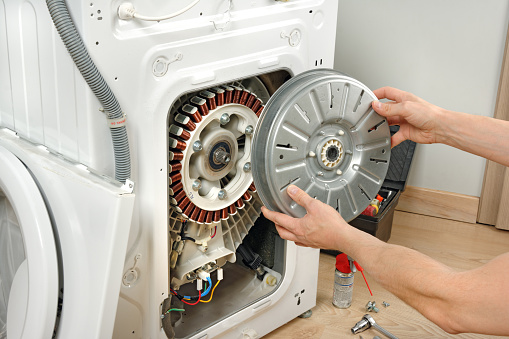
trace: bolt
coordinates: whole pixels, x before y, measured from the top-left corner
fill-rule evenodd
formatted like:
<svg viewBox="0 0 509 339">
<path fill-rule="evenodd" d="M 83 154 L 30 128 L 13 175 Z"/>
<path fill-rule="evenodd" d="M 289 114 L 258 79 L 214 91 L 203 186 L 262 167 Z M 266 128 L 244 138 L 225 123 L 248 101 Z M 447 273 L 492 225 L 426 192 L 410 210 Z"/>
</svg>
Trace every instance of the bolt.
<svg viewBox="0 0 509 339">
<path fill-rule="evenodd" d="M 221 200 L 223 200 L 227 198 L 227 191 L 223 189 L 222 189 L 220 190 L 219 190 L 218 194 L 218 198 Z"/>
<path fill-rule="evenodd" d="M 247 135 L 251 135 L 253 133 L 254 129 L 252 125 L 248 125 L 245 129 L 245 134 Z"/>
<path fill-rule="evenodd" d="M 316 156 L 315 152 L 311 151 L 307 154 L 311 157 L 315 157 Z"/>
<path fill-rule="evenodd" d="M 277 282 L 277 278 L 274 276 L 270 274 L 268 274 L 266 278 L 266 284 L 270 286 L 275 286 Z"/>
<path fill-rule="evenodd" d="M 196 152 L 198 152 L 202 150 L 203 148 L 203 146 L 200 140 L 196 140 L 193 144 L 193 150 Z"/>
<path fill-rule="evenodd" d="M 326 134 L 325 133 L 324 131 L 320 131 L 319 134 L 320 135 L 322 136 Z"/>
<path fill-rule="evenodd" d="M 343 136 L 345 134 L 343 130 L 339 130 L 338 133 L 339 136 Z"/>
<path fill-rule="evenodd" d="M 225 125 L 229 123 L 230 122 L 230 118 L 229 114 L 225 113 L 221 115 L 220 119 L 220 123 L 221 125 Z"/>
<path fill-rule="evenodd" d="M 376 313 L 380 312 L 379 311 L 379 310 L 376 306 L 376 302 L 374 301 L 368 301 L 368 303 L 366 305 L 366 310 L 369 312 L 374 311 Z"/>
<path fill-rule="evenodd" d="M 317 174 L 317 176 L 323 176 L 324 174 L 322 171 L 318 171 Z"/>
<path fill-rule="evenodd" d="M 196 274 L 193 272 L 188 273 L 186 276 L 188 281 L 189 280 L 195 280 L 196 278 Z"/>
<path fill-rule="evenodd" d="M 251 164 L 252 163 L 248 162 L 244 164 L 243 168 L 244 172 L 250 172 L 252 167 L 251 168 Z"/>
<path fill-rule="evenodd" d="M 339 169 L 335 172 L 339 175 L 342 175 L 344 173 Z"/>
<path fill-rule="evenodd" d="M 386 307 L 390 306 L 390 304 L 384 301 L 382 303 L 384 307 Z"/>
<path fill-rule="evenodd" d="M 202 186 L 201 181 L 197 179 L 193 182 L 192 187 L 194 191 L 198 191 Z"/>
</svg>

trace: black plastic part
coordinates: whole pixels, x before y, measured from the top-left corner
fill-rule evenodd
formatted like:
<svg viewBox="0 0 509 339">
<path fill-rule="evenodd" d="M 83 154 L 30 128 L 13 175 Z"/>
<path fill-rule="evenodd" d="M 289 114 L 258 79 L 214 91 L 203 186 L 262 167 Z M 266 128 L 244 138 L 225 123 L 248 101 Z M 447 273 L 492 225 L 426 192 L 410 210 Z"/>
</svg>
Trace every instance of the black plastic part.
<svg viewBox="0 0 509 339">
<path fill-rule="evenodd" d="M 262 280 L 263 276 L 264 276 L 265 272 L 260 266 L 261 266 L 262 260 L 261 256 L 251 250 L 251 248 L 241 243 L 237 249 L 237 253 L 241 255 L 243 259 L 243 263 L 248 267 L 256 271 L 258 279 Z"/>
<path fill-rule="evenodd" d="M 401 192 L 404 191 L 413 156 L 416 148 L 416 143 L 410 140 L 406 140 L 391 150 L 391 157 L 387 175 L 379 193 L 384 199 L 381 204 L 377 215 L 373 217 L 364 215 L 360 215 L 351 221 L 349 224 L 384 241 L 388 241 L 391 235 L 394 212 L 399 200 Z M 340 251 L 325 249 L 320 250 L 326 254 L 337 255 Z M 390 126 L 391 136 L 399 130 L 399 126 Z"/>
<path fill-rule="evenodd" d="M 379 193 L 384 199 L 381 204 L 377 215 L 373 217 L 364 215 L 360 215 L 349 223 L 351 225 L 374 236 L 383 241 L 387 241 L 390 239 L 393 219 L 395 209 L 398 203 L 401 192 L 404 191 L 413 156 L 416 148 L 416 143 L 410 140 L 406 140 L 392 149 L 389 168 L 385 180 Z M 399 130 L 399 126 L 390 126 L 391 136 Z"/>
</svg>

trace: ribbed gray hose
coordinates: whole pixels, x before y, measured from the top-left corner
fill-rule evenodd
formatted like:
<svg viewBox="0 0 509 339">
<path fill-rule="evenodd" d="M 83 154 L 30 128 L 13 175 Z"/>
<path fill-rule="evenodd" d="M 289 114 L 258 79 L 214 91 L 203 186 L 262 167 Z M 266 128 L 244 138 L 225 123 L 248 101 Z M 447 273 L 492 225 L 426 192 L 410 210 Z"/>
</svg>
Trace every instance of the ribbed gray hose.
<svg viewBox="0 0 509 339">
<path fill-rule="evenodd" d="M 78 33 L 70 16 L 65 0 L 46 0 L 49 11 L 55 26 L 68 51 L 85 80 L 102 105 L 108 117 L 112 119 L 122 118 L 123 114 L 119 104 L 111 90 L 96 67 L 89 55 L 81 38 Z M 127 134 L 125 126 L 115 128 L 110 128 L 112 137 L 115 161 L 115 179 L 121 182 L 123 182 L 130 177 L 130 155 Z"/>
</svg>

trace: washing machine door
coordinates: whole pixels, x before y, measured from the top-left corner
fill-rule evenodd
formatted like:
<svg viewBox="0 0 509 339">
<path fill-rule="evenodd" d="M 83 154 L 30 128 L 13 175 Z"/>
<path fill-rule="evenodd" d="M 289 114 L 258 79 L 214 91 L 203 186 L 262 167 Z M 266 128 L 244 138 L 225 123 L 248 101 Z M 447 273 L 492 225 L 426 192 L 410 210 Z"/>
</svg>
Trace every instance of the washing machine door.
<svg viewBox="0 0 509 339">
<path fill-rule="evenodd" d="M 35 338 L 52 338 L 55 324 L 58 300 L 58 267 L 56 246 L 51 221 L 44 200 L 36 183 L 27 169 L 21 161 L 9 151 L 0 146 L 0 332 L 0 339 Z"/>
</svg>

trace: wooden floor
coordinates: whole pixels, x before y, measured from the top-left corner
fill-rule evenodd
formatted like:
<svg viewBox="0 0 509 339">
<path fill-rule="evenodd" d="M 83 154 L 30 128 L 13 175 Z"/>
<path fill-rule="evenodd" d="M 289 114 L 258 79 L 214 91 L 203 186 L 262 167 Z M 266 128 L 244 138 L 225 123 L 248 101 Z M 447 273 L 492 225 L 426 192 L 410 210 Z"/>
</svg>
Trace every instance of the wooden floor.
<svg viewBox="0 0 509 339">
<path fill-rule="evenodd" d="M 466 334 L 452 336 L 443 331 L 396 297 L 367 277 L 374 295 L 371 297 L 360 274 L 355 274 L 353 305 L 347 309 L 337 309 L 332 304 L 332 295 L 335 257 L 321 253 L 320 260 L 317 306 L 312 309 L 313 315 L 307 319 L 297 318 L 266 336 L 265 338 L 359 338 L 361 337 L 350 332 L 350 328 L 366 314 L 364 307 L 368 300 L 375 300 L 380 309 L 380 313 L 370 313 L 377 323 L 399 338 L 503 338 L 493 336 Z M 412 248 L 459 270 L 465 270 L 477 267 L 496 256 L 509 251 L 509 231 L 498 230 L 493 227 L 460 222 L 397 211 L 394 216 L 392 235 L 389 242 Z M 387 338 L 370 328 L 361 334 L 364 339 L 371 339 L 376 335 Z M 382 305 L 383 300 L 391 305 L 385 309 Z"/>
</svg>

